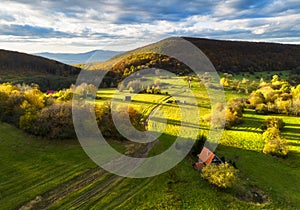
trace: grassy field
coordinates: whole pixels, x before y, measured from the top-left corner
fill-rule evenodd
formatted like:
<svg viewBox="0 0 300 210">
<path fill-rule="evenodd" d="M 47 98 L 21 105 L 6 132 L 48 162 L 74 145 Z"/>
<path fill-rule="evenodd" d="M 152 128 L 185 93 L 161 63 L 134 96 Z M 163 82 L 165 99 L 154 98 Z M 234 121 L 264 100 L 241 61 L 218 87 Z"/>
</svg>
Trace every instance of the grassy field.
<svg viewBox="0 0 300 210">
<path fill-rule="evenodd" d="M 251 110 L 246 110 L 244 114 L 244 123 L 225 132 L 216 151 L 217 154 L 235 162 L 240 172 L 240 185 L 234 189 L 224 190 L 218 190 L 208 184 L 192 166 L 194 159 L 188 155 L 183 161 L 171 170 L 155 177 L 137 179 L 123 178 L 107 172 L 95 165 L 85 154 L 76 140 L 62 141 L 50 141 L 30 136 L 7 124 L 0 123 L 0 209 L 10 209 L 22 206 L 37 209 L 47 208 L 52 209 L 189 209 L 300 209 L 300 188 L 299 184 L 300 176 L 300 125 L 299 118 L 290 116 L 281 116 L 286 124 L 281 134 L 289 141 L 290 153 L 285 159 L 277 158 L 262 153 L 263 143 L 259 127 L 265 116 L 256 114 Z M 181 127 L 180 122 L 182 120 L 189 122 L 189 118 L 183 119 L 178 104 L 165 102 L 166 95 L 140 94 L 132 97 L 132 105 L 147 114 L 158 104 L 162 104 L 159 108 L 167 119 L 168 123 L 158 141 L 150 152 L 149 156 L 161 153 L 173 143 Z M 206 90 L 193 82 L 193 92 L 198 103 L 201 117 L 211 112 Z M 182 106 L 186 110 L 195 105 L 186 96 L 184 92 L 178 92 L 185 84 L 170 79 L 169 83 L 174 83 L 173 87 L 168 89 L 171 95 L 177 93 L 177 97 L 180 101 L 187 100 Z M 112 98 L 115 93 L 114 89 L 101 89 L 97 94 L 103 98 L 96 103 L 102 103 L 107 99 Z M 254 193 L 259 194 L 263 200 L 262 205 L 246 199 Z M 112 141 L 113 146 L 118 148 L 118 151 L 125 151 L 127 142 L 120 143 Z M 161 129 L 159 119 L 154 117 L 150 123 L 153 129 Z M 229 90 L 226 96 L 227 100 L 241 95 Z M 203 133 L 207 132 L 207 125 L 200 124 Z M 122 104 L 123 96 L 117 96 L 118 102 Z M 189 135 L 188 128 L 184 128 L 184 135 Z M 190 130 L 198 128 L 187 124 Z"/>
</svg>

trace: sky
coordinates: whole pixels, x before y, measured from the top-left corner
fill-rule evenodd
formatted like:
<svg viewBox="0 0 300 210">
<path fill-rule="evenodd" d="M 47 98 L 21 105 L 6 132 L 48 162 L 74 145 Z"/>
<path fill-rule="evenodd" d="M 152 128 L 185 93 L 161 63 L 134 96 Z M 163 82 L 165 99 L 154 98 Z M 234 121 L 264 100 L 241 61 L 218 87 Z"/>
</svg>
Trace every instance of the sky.
<svg viewBox="0 0 300 210">
<path fill-rule="evenodd" d="M 183 0 L 166 0 L 162 1 L 138 0 L 31 0 L 0 0 L 0 49 L 5 49 L 29 53 L 46 52 L 65 52 L 72 53 L 85 52 L 96 49 L 124 51 L 143 46 L 171 36 L 185 36 L 227 40 L 240 40 L 300 44 L 300 0 L 294 0 L 197 0 L 193 1 Z"/>
</svg>

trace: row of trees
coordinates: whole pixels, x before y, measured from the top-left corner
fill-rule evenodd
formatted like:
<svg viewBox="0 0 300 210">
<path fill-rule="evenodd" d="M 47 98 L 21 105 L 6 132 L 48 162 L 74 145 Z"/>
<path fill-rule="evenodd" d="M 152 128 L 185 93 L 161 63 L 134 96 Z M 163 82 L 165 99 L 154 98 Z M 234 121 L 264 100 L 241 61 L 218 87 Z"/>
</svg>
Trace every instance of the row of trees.
<svg viewBox="0 0 300 210">
<path fill-rule="evenodd" d="M 15 86 L 9 83 L 0 84 L 0 118 L 2 121 L 10 123 L 18 127 L 31 134 L 52 139 L 63 139 L 74 138 L 76 135 L 74 129 L 72 117 L 72 108 L 92 111 L 94 110 L 96 115 L 97 123 L 103 134 L 108 137 L 113 137 L 120 140 L 122 137 L 118 132 L 114 125 L 111 115 L 111 108 L 110 103 L 106 103 L 103 105 L 96 104 L 95 107 L 89 104 L 81 105 L 83 104 L 72 105 L 71 99 L 75 93 L 78 98 L 93 97 L 96 95 L 96 89 L 93 85 L 89 85 L 84 83 L 77 87 L 73 86 L 71 88 L 47 95 L 41 92 L 37 86 L 19 85 Z M 142 129 L 143 123 L 140 122 L 141 118 L 140 113 L 131 107 L 129 107 L 129 115 L 133 125 L 139 129 Z M 123 118 L 125 113 L 125 108 L 120 108 L 120 117 Z"/>
<path fill-rule="evenodd" d="M 135 54 L 123 59 L 112 66 L 111 70 L 120 80 L 125 78 L 131 74 L 137 71 L 142 69 L 153 68 L 158 68 L 168 70 L 176 74 L 183 75 L 191 72 L 190 68 L 184 64 L 185 63 L 180 62 L 174 58 L 159 54 L 155 53 L 143 53 L 139 54 Z"/>
<path fill-rule="evenodd" d="M 241 81 L 229 79 L 233 76 L 230 74 L 224 73 L 224 77 L 221 78 L 220 82 L 223 86 L 233 90 L 237 90 L 239 92 L 251 93 L 249 97 L 249 101 L 243 105 L 247 108 L 255 109 L 256 113 L 261 114 L 270 114 L 268 113 L 277 114 L 285 114 L 299 116 L 300 114 L 300 85 L 296 86 L 292 86 L 289 82 L 280 79 L 279 75 L 273 75 L 271 82 L 265 82 L 263 79 L 258 83 L 254 81 L 250 82 L 248 79 L 244 78 Z"/>
<path fill-rule="evenodd" d="M 222 87 L 228 88 L 232 90 L 236 90 L 239 93 L 245 93 L 247 94 L 257 89 L 259 84 L 254 80 L 252 81 L 246 78 L 244 78 L 241 80 L 236 79 L 232 79 L 233 75 L 232 74 L 224 73 L 222 78 L 220 80 L 220 84 L 224 86 Z"/>
<path fill-rule="evenodd" d="M 278 75 L 274 75 L 272 80 L 268 83 L 263 81 L 260 82 L 258 89 L 252 92 L 249 98 L 250 108 L 255 109 L 257 113 L 262 114 L 275 113 L 293 115 L 300 116 L 300 85 L 294 87 L 290 85 L 287 81 L 281 80 Z"/>
<path fill-rule="evenodd" d="M 126 84 L 122 83 L 121 82 L 118 88 L 119 91 L 121 92 L 125 90 L 129 90 L 132 93 L 141 93 L 156 94 L 160 94 L 162 93 L 161 89 L 159 85 L 160 83 L 158 79 L 153 82 L 155 83 L 146 83 L 138 79 L 130 81 Z"/>
</svg>

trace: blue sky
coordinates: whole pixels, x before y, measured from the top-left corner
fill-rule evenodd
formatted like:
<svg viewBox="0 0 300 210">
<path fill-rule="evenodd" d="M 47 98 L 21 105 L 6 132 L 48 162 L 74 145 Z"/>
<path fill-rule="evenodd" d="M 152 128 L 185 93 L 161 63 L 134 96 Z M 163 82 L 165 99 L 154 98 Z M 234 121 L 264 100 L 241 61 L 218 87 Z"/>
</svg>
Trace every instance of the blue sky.
<svg viewBox="0 0 300 210">
<path fill-rule="evenodd" d="M 148 0 L 89 0 L 85 1 L 79 0 L 0 0 L 0 48 L 31 53 L 42 52 L 83 52 L 96 49 L 117 50 L 128 50 L 152 43 L 171 36 L 185 36 L 202 37 L 216 39 L 258 41 L 286 43 L 300 44 L 300 0 L 222 0 L 218 1 L 214 0 L 189 1 L 177 0 L 152 1 Z"/>
</svg>

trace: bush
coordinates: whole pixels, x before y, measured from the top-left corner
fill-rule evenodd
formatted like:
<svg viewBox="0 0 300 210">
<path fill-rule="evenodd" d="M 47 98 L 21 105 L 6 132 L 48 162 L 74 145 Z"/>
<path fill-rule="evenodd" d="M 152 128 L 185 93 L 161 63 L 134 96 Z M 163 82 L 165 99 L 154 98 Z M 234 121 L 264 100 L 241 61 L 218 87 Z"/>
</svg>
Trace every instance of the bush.
<svg viewBox="0 0 300 210">
<path fill-rule="evenodd" d="M 224 127 L 225 127 L 226 121 L 225 119 L 226 115 L 225 110 L 219 111 L 220 110 L 215 110 L 213 114 L 209 114 L 204 116 L 203 119 L 206 123 L 210 123 L 211 127 L 216 129 L 220 129 Z"/>
<path fill-rule="evenodd" d="M 227 188 L 231 187 L 236 183 L 238 179 L 237 174 L 238 170 L 228 163 L 224 163 L 222 164 L 217 165 L 215 164 L 211 164 L 204 167 L 202 171 L 202 177 L 208 181 L 211 184 L 220 188 Z"/>
<path fill-rule="evenodd" d="M 243 107 L 244 107 L 242 102 L 240 102 L 240 99 L 236 99 L 228 101 L 226 108 L 221 104 L 217 104 L 213 109 L 213 115 L 211 114 L 204 116 L 204 121 L 208 123 L 210 122 L 212 127 L 215 128 L 221 128 L 230 129 L 233 125 L 237 125 L 243 122 L 242 118 L 243 114 Z"/>
<path fill-rule="evenodd" d="M 252 92 L 249 98 L 249 100 L 252 105 L 256 105 L 264 103 L 265 101 L 264 95 L 260 92 L 259 91 L 255 91 L 253 92 Z"/>
<path fill-rule="evenodd" d="M 121 137 L 114 124 L 111 113 L 111 103 L 109 102 L 105 102 L 103 105 L 99 106 L 100 105 L 95 106 L 95 110 L 96 120 L 99 128 L 101 132 L 104 137 L 112 138 L 113 137 L 117 139 L 120 139 Z"/>
<path fill-rule="evenodd" d="M 267 105 L 262 103 L 263 104 L 258 104 L 255 109 L 255 112 L 258 114 L 267 114 L 268 113 L 268 109 Z"/>
<path fill-rule="evenodd" d="M 285 125 L 285 124 L 281 118 L 275 117 L 270 117 L 266 118 L 260 128 L 263 130 L 268 130 L 266 129 L 271 128 L 273 127 L 279 130 L 282 130 Z"/>
<path fill-rule="evenodd" d="M 277 128 L 273 127 L 269 128 L 263 133 L 263 138 L 265 142 L 266 143 L 264 148 L 263 151 L 266 154 L 270 154 L 275 156 L 282 157 L 286 156 L 288 152 L 287 143 L 287 141 L 280 136 L 280 132 Z"/>
<path fill-rule="evenodd" d="M 73 124 L 72 115 L 72 105 L 69 101 L 68 103 L 56 103 L 48 107 L 43 108 L 39 114 L 38 114 L 36 122 L 34 126 L 33 131 L 35 135 L 43 136 L 47 137 L 51 139 L 65 139 L 72 138 L 76 137 L 76 136 Z"/>
<path fill-rule="evenodd" d="M 241 98 L 236 98 L 234 99 L 230 99 L 227 103 L 227 108 L 230 112 L 235 113 L 238 117 L 242 117 L 243 115 L 244 107 L 247 102 L 247 99 Z"/>
<path fill-rule="evenodd" d="M 108 138 L 113 138 L 119 140 L 124 140 L 124 137 L 120 134 L 115 125 L 115 123 L 112 118 L 112 110 L 111 103 L 107 102 L 100 106 L 98 104 L 95 108 L 96 121 L 100 130 L 103 135 L 104 136 Z M 118 122 L 122 122 L 122 119 L 128 116 L 129 115 L 130 120 L 133 127 L 138 130 L 141 131 L 145 131 L 145 124 L 143 121 L 143 115 L 138 111 L 132 107 L 131 106 L 127 107 L 128 106 L 119 105 L 118 107 L 114 107 L 118 110 L 116 114 L 117 120 L 121 120 Z M 130 125 L 124 124 L 120 124 L 121 127 L 122 125 L 122 131 L 125 132 L 131 132 L 132 130 L 128 129 L 132 126 Z M 127 133 L 128 136 L 131 133 Z"/>
</svg>

